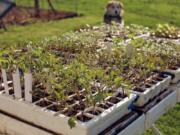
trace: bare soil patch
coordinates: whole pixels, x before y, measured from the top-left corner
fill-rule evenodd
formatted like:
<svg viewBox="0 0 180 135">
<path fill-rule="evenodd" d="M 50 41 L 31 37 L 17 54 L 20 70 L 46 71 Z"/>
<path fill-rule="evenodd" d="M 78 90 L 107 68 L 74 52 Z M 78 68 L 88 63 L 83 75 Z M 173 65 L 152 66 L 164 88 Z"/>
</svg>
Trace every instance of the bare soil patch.
<svg viewBox="0 0 180 135">
<path fill-rule="evenodd" d="M 38 21 L 44 21 L 59 20 L 67 18 L 77 17 L 78 15 L 78 14 L 74 12 L 58 11 L 54 12 L 51 10 L 46 9 L 42 9 L 40 10 L 40 14 L 37 18 L 37 16 L 35 16 L 35 11 L 33 7 L 28 7 L 16 6 L 3 18 L 3 22 L 6 24 L 11 24 L 22 25 L 26 25 L 32 23 L 34 23 Z"/>
</svg>

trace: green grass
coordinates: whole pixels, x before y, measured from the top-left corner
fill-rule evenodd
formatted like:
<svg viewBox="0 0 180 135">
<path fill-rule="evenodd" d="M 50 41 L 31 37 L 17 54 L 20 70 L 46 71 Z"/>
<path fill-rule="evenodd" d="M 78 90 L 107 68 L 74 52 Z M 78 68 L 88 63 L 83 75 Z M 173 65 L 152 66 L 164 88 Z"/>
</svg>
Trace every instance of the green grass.
<svg viewBox="0 0 180 135">
<path fill-rule="evenodd" d="M 60 21 L 53 21 L 44 23 L 40 22 L 31 25 L 25 26 L 8 26 L 8 31 L 6 32 L 0 29 L 0 45 L 11 45 L 19 43 L 23 41 L 30 41 L 28 40 L 36 41 L 40 40 L 44 38 L 53 36 L 58 35 L 63 33 L 80 27 L 86 24 L 100 24 L 102 21 L 102 17 L 104 12 L 105 6 L 108 0 L 78 0 L 78 12 L 84 14 L 84 16 L 78 18 L 68 19 Z M 175 25 L 180 26 L 180 9 L 179 11 L 180 1 L 178 0 L 128 0 L 124 1 L 125 9 L 125 20 L 126 24 L 134 23 L 141 24 L 146 26 L 153 27 L 158 23 L 170 23 Z M 74 0 L 54 0 L 56 9 L 63 10 L 75 10 Z M 32 0 L 16 0 L 18 4 L 25 5 L 33 5 Z M 45 1 L 46 0 L 42 0 L 42 7 L 47 8 Z"/>
</svg>

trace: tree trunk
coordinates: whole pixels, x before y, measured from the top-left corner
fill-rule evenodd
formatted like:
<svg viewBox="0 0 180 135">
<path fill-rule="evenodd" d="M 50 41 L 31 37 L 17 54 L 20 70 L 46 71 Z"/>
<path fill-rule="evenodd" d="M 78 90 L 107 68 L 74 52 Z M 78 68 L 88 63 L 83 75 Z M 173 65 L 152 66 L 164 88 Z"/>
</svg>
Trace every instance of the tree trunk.
<svg viewBox="0 0 180 135">
<path fill-rule="evenodd" d="M 34 0 L 35 13 L 35 17 L 39 17 L 40 15 L 40 1 L 38 0 Z"/>
<path fill-rule="evenodd" d="M 0 29 L 3 28 L 6 32 L 7 30 L 7 29 L 3 21 L 3 20 L 0 19 Z"/>
<path fill-rule="evenodd" d="M 40 0 L 34 0 L 35 16 L 35 17 L 39 17 L 40 15 Z M 52 0 L 47 0 L 47 2 L 51 10 L 55 13 L 56 13 L 56 11 L 51 1 Z"/>
</svg>

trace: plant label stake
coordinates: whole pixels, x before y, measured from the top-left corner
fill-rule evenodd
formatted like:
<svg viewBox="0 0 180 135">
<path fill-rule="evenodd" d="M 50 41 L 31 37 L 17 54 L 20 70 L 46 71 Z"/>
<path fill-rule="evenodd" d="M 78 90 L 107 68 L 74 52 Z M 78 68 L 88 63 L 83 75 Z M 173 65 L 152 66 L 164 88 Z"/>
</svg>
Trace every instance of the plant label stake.
<svg viewBox="0 0 180 135">
<path fill-rule="evenodd" d="M 25 73 L 25 101 L 32 102 L 32 74 L 30 73 Z"/>
<path fill-rule="evenodd" d="M 20 78 L 19 70 L 17 69 L 18 70 L 14 73 L 13 74 L 13 83 L 15 95 L 15 98 L 19 98 L 18 99 L 22 98 L 22 91 L 21 87 Z"/>
<path fill-rule="evenodd" d="M 131 58 L 133 54 L 134 50 L 134 48 L 131 44 L 127 44 L 126 47 L 126 52 L 127 56 Z"/>
<path fill-rule="evenodd" d="M 112 51 L 113 43 L 107 43 L 106 45 L 106 49 L 109 51 Z"/>
<path fill-rule="evenodd" d="M 5 91 L 6 94 L 9 95 L 9 90 L 8 86 L 7 75 L 5 69 L 0 70 L 2 71 L 3 82 Z"/>
</svg>

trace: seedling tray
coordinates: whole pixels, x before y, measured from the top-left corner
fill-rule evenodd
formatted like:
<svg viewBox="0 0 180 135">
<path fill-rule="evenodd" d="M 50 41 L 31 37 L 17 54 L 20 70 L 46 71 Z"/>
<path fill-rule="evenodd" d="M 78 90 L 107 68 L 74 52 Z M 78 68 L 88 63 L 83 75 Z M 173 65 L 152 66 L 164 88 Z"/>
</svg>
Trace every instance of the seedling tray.
<svg viewBox="0 0 180 135">
<path fill-rule="evenodd" d="M 158 41 L 164 41 L 162 40 L 166 41 L 171 42 L 175 44 L 180 44 L 180 39 L 173 39 L 163 38 L 153 37 L 153 39 L 156 39 Z"/>
<path fill-rule="evenodd" d="M 155 121 L 159 119 L 159 117 L 163 115 L 165 113 L 171 108 L 175 106 L 176 102 L 176 93 L 177 95 L 176 91 L 172 91 L 168 96 L 165 96 L 166 94 L 164 96 L 164 98 L 161 98 L 161 101 L 148 111 L 145 115 L 145 128 L 147 129 L 151 127 Z"/>
<path fill-rule="evenodd" d="M 149 111 L 158 104 L 166 97 L 172 93 L 175 92 L 171 89 L 167 89 L 163 91 L 160 93 L 160 94 L 153 98 L 154 99 L 149 100 L 149 102 L 142 106 L 141 107 L 137 106 L 134 105 L 133 107 L 133 111 L 135 111 L 141 113 L 147 113 Z"/>
<path fill-rule="evenodd" d="M 52 111 L 47 108 L 54 105 L 54 103 L 50 103 L 45 107 L 41 107 L 39 106 L 40 102 L 41 102 L 45 100 L 47 101 L 48 99 L 43 98 L 36 102 L 32 103 L 28 102 L 27 100 L 14 98 L 14 93 L 11 94 L 13 95 L 8 95 L 6 91 L 2 89 L 0 96 L 0 110 L 1 110 L 31 123 L 35 124 L 35 125 L 43 127 L 51 131 L 61 134 L 65 134 L 72 135 L 76 134 L 83 135 L 92 135 L 97 134 L 102 131 L 117 120 L 123 116 L 131 111 L 129 107 L 132 103 L 132 102 L 136 97 L 136 95 L 132 94 L 130 96 L 123 99 L 119 102 L 108 109 L 103 111 L 100 115 L 96 116 L 91 115 L 87 113 L 84 114 L 93 119 L 87 122 L 83 122 L 77 121 L 76 127 L 72 129 L 68 126 L 68 123 L 69 117 L 66 116 L 57 112 Z M 1 85 L 4 86 L 4 84 Z"/>
<path fill-rule="evenodd" d="M 139 114 L 135 112 L 131 112 L 120 119 L 118 120 L 113 124 L 105 130 L 98 135 L 138 135 L 143 133 L 144 131 L 144 123 L 145 119 L 144 115 Z"/>
<path fill-rule="evenodd" d="M 176 70 L 169 69 L 165 71 L 173 75 L 174 77 L 172 81 L 171 82 L 171 83 L 175 83 L 174 84 L 178 82 L 179 80 L 180 82 L 180 68 L 179 68 Z"/>
<path fill-rule="evenodd" d="M 177 103 L 180 103 L 180 81 L 176 84 L 174 84 L 170 86 L 170 89 L 175 90 L 177 93 Z"/>
<path fill-rule="evenodd" d="M 161 80 L 158 80 L 156 84 L 152 85 L 143 92 L 141 92 L 133 91 L 133 93 L 138 95 L 138 98 L 136 102 L 135 103 L 136 106 L 141 106 L 145 105 L 145 104 L 156 96 L 167 88 L 168 88 L 168 85 L 169 87 L 171 81 L 171 77 L 169 76 L 167 76 Z"/>
<path fill-rule="evenodd" d="M 134 40 L 142 38 L 148 38 L 150 35 L 150 33 L 145 33 L 147 34 L 142 34 L 138 36 L 133 37 L 135 38 L 128 39 L 121 43 L 119 44 L 124 44 L 125 45 L 130 44 L 132 40 Z"/>
</svg>

